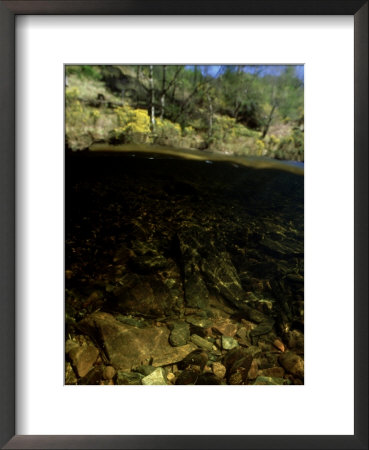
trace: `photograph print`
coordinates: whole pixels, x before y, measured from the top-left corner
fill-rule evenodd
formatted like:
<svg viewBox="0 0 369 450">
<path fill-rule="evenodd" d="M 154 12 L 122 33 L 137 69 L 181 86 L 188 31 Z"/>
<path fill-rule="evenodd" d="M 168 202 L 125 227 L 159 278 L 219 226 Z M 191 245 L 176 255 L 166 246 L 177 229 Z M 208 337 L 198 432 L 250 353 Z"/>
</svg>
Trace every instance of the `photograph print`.
<svg viewBox="0 0 369 450">
<path fill-rule="evenodd" d="M 298 65 L 65 65 L 65 385 L 161 385 L 172 386 L 183 385 L 304 385 L 304 66 Z"/>
</svg>

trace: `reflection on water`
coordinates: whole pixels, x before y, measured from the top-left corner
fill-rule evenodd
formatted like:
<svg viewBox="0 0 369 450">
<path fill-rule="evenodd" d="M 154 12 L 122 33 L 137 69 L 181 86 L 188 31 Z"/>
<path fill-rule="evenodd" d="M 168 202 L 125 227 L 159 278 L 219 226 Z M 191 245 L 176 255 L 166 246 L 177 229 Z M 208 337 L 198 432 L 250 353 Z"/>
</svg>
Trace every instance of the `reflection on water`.
<svg viewBox="0 0 369 450">
<path fill-rule="evenodd" d="M 255 158 L 229 157 L 201 152 L 189 152 L 160 148 L 150 149 L 135 146 L 116 152 L 101 152 L 98 146 L 92 153 L 68 155 L 66 161 L 66 337 L 77 346 L 97 349 L 100 356 L 91 363 L 86 374 L 78 371 L 78 359 L 68 356 L 66 383 L 95 384 L 293 384 L 303 383 L 304 277 L 304 241 L 303 237 L 304 189 L 303 168 L 295 165 Z M 111 366 L 115 376 L 108 379 L 101 374 Z"/>
</svg>

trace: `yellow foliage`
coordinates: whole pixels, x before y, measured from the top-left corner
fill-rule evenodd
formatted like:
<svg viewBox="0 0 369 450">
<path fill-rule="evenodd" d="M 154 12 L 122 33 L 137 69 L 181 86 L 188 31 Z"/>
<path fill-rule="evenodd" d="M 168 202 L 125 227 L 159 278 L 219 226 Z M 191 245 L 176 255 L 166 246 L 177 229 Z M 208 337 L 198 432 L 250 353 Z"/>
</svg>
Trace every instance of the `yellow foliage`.
<svg viewBox="0 0 369 450">
<path fill-rule="evenodd" d="M 188 126 L 184 128 L 184 133 L 183 131 L 184 136 L 189 136 L 193 134 L 194 134 L 195 130 L 192 126 Z"/>
<path fill-rule="evenodd" d="M 278 145 L 280 141 L 281 140 L 274 135 L 271 135 L 269 138 L 270 144 L 273 145 Z"/>
<path fill-rule="evenodd" d="M 265 148 L 265 144 L 262 140 L 258 139 L 256 141 L 256 145 L 257 155 L 260 156 L 262 155 Z"/>
<path fill-rule="evenodd" d="M 122 106 L 115 109 L 116 117 L 117 115 L 118 126 L 113 131 L 114 136 L 119 139 L 132 138 L 134 135 L 142 141 L 146 141 L 150 133 L 150 118 L 146 110 L 140 109 L 134 109 L 128 106 Z"/>
</svg>

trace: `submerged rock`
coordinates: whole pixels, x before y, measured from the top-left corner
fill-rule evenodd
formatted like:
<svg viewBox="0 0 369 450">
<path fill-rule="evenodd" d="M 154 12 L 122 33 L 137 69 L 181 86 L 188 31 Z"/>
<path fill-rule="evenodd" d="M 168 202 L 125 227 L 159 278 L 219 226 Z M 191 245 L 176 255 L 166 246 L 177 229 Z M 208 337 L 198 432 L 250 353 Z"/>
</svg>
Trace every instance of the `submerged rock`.
<svg viewBox="0 0 369 450">
<path fill-rule="evenodd" d="M 214 362 L 212 365 L 212 370 L 215 376 L 219 378 L 220 379 L 224 378 L 224 377 L 226 373 L 226 369 L 224 365 L 218 362 Z"/>
<path fill-rule="evenodd" d="M 119 385 L 139 385 L 143 384 L 141 382 L 144 377 L 142 374 L 133 372 L 118 371 L 116 377 L 116 384 Z"/>
<path fill-rule="evenodd" d="M 88 344 L 90 345 L 85 345 L 79 346 L 72 348 L 69 352 L 69 356 L 72 362 L 72 364 L 78 374 L 79 377 L 84 377 L 89 371 L 92 367 L 96 360 L 99 353 L 99 351 L 94 345 Z"/>
<path fill-rule="evenodd" d="M 172 292 L 162 280 L 159 276 L 153 275 L 149 275 L 127 274 L 122 281 L 122 286 L 115 289 L 113 292 L 114 297 L 109 302 L 108 307 L 116 312 L 127 313 L 133 313 L 156 317 L 166 315 L 170 315 L 177 306 L 177 299 Z"/>
<path fill-rule="evenodd" d="M 226 252 L 217 252 L 214 248 L 212 252 L 206 259 L 202 260 L 201 269 L 207 281 L 213 290 L 218 292 L 227 300 L 237 307 L 241 307 L 245 300 L 245 294 L 242 288 L 241 283 L 235 268 L 228 253 Z"/>
<path fill-rule="evenodd" d="M 199 373 L 194 371 L 188 370 L 183 370 L 177 378 L 175 382 L 176 385 L 186 385 L 195 384 L 199 376 Z"/>
<path fill-rule="evenodd" d="M 298 355 L 292 352 L 286 352 L 282 354 L 281 354 L 279 358 L 279 362 L 283 367 L 286 371 L 299 378 L 302 379 L 304 378 L 304 360 Z"/>
<path fill-rule="evenodd" d="M 208 354 L 202 350 L 198 349 L 197 349 L 193 351 L 188 355 L 180 362 L 179 366 L 181 369 L 185 369 L 190 366 L 192 367 L 196 366 L 199 368 L 199 372 L 203 370 L 208 360 Z"/>
<path fill-rule="evenodd" d="M 173 324 L 169 338 L 169 341 L 172 346 L 176 347 L 186 345 L 189 340 L 190 336 L 190 328 L 188 324 L 183 322 L 177 322 Z"/>
<path fill-rule="evenodd" d="M 205 350 L 210 351 L 212 350 L 213 346 L 213 344 L 205 339 L 195 334 L 192 334 L 190 338 L 193 343 L 199 347 L 200 347 Z"/>
<path fill-rule="evenodd" d="M 148 327 L 140 329 L 117 321 L 113 316 L 107 313 L 99 312 L 92 314 L 84 319 L 79 324 L 80 328 L 100 341 L 100 343 L 112 365 L 122 370 L 129 370 L 146 362 L 152 361 L 152 365 L 157 367 L 175 363 L 180 361 L 197 347 L 192 343 L 179 347 L 173 347 L 168 343 L 169 331 L 166 327 Z"/>
<path fill-rule="evenodd" d="M 66 362 L 65 371 L 65 384 L 68 385 L 72 385 L 77 384 L 77 378 L 71 365 L 69 362 Z"/>
<path fill-rule="evenodd" d="M 144 385 L 167 385 L 168 383 L 167 381 L 165 372 L 163 368 L 159 367 L 149 375 L 143 378 L 142 377 L 141 383 Z"/>
<path fill-rule="evenodd" d="M 222 348 L 225 350 L 230 350 L 235 348 L 239 346 L 237 340 L 231 337 L 226 336 L 222 336 Z"/>
<path fill-rule="evenodd" d="M 201 375 L 200 375 L 197 380 L 195 384 L 198 385 L 219 385 L 221 384 L 221 380 L 216 376 L 212 373 L 205 373 Z"/>
<path fill-rule="evenodd" d="M 275 377 L 259 376 L 258 376 L 254 382 L 253 384 L 256 385 L 281 385 L 292 384 L 287 379 Z"/>
</svg>

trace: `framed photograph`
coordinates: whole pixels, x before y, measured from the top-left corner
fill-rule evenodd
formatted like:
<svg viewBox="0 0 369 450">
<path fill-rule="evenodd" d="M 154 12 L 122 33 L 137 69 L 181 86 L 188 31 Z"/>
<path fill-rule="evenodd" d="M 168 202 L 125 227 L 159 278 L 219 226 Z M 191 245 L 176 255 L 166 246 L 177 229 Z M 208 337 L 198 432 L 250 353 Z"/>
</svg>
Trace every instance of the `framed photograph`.
<svg viewBox="0 0 369 450">
<path fill-rule="evenodd" d="M 367 427 L 368 393 L 367 389 L 368 157 L 368 5 L 364 0 L 320 3 L 280 1 L 169 4 L 165 2 L 130 4 L 123 1 L 0 1 L 1 185 L 1 374 L 0 441 L 3 448 L 368 448 Z"/>
</svg>

